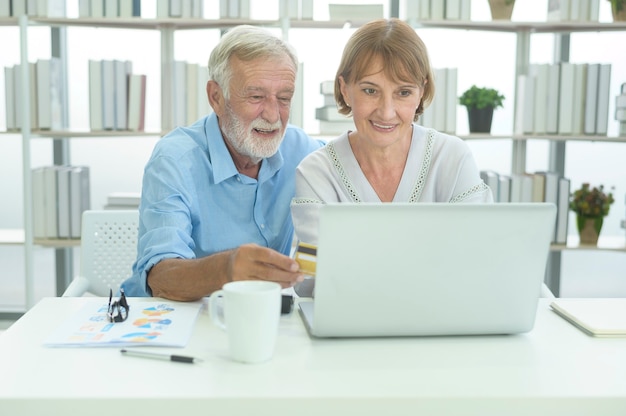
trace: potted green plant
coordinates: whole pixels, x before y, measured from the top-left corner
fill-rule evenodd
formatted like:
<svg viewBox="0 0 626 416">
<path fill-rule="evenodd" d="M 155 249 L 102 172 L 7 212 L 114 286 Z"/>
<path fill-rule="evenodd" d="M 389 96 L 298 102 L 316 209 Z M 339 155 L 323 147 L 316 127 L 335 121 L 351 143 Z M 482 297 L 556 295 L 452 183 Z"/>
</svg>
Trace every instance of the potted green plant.
<svg viewBox="0 0 626 416">
<path fill-rule="evenodd" d="M 608 0 L 611 4 L 612 13 L 614 22 L 615 21 L 626 21 L 626 0 Z"/>
<path fill-rule="evenodd" d="M 583 183 L 580 189 L 573 192 L 570 199 L 570 209 L 576 213 L 577 217 L 577 228 L 579 232 L 581 244 L 596 244 L 603 224 L 603 218 L 608 215 L 610 207 L 614 200 L 612 192 L 605 193 L 603 185 L 592 188 L 589 183 Z"/>
<path fill-rule="evenodd" d="M 502 107 L 505 97 L 496 90 L 491 88 L 472 86 L 459 97 L 460 104 L 465 106 L 468 112 L 469 128 L 472 133 L 478 132 L 489 133 L 491 129 L 493 111 L 497 108 Z"/>
<path fill-rule="evenodd" d="M 491 14 L 493 20 L 511 20 L 515 0 L 488 0 L 490 8 Z"/>
</svg>

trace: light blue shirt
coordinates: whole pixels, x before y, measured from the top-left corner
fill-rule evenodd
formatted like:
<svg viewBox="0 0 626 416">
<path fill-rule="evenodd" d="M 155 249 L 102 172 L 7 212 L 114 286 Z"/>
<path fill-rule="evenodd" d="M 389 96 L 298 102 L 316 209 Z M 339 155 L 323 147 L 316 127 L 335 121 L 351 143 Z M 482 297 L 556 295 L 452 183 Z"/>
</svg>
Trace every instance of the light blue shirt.
<svg viewBox="0 0 626 416">
<path fill-rule="evenodd" d="M 295 170 L 300 161 L 308 154 L 322 146 L 323 142 L 312 139 L 299 128 L 288 126 L 278 153 L 262 161 L 257 180 L 238 172 L 221 135 L 216 115 L 212 113 L 188 127 L 175 129 L 158 141 L 144 171 L 140 211 L 137 259 L 133 266 L 132 276 L 121 284 L 127 296 L 152 296 L 147 283 L 147 272 L 157 263 L 166 258 L 194 259 L 234 248 L 245 243 L 254 243 L 288 254 L 291 247 L 293 228 L 290 212 L 290 202 L 294 194 Z"/>
</svg>

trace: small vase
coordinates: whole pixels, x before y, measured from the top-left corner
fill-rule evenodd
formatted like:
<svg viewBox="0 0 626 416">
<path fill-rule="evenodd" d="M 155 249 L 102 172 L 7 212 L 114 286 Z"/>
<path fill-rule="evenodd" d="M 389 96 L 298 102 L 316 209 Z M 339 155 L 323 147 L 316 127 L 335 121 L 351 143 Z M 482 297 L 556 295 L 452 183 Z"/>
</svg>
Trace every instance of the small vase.
<svg viewBox="0 0 626 416">
<path fill-rule="evenodd" d="M 470 133 L 490 133 L 494 109 L 491 107 L 486 107 L 481 109 L 471 108 L 467 109 L 468 113 L 468 117 L 469 127 Z"/>
<path fill-rule="evenodd" d="M 580 243 L 588 245 L 597 245 L 599 235 L 602 227 L 603 221 L 603 217 L 591 217 L 577 216 L 577 227 L 579 232 L 580 238 Z"/>
<path fill-rule="evenodd" d="M 612 9 L 613 22 L 621 22 L 626 21 L 626 5 L 623 6 L 621 10 L 617 11 L 615 6 L 613 4 Z"/>
<path fill-rule="evenodd" d="M 515 1 L 501 0 L 489 0 L 489 4 L 492 17 L 492 20 L 511 20 L 513 10 Z"/>
</svg>

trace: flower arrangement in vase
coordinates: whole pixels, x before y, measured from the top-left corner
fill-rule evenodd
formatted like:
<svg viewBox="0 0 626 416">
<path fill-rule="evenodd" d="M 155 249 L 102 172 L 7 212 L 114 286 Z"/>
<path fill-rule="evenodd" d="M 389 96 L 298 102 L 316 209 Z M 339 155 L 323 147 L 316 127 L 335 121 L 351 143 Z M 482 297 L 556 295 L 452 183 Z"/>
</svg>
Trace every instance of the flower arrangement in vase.
<svg viewBox="0 0 626 416">
<path fill-rule="evenodd" d="M 609 214 L 610 205 L 614 203 L 613 192 L 605 193 L 603 185 L 592 188 L 589 183 L 583 183 L 581 188 L 572 193 L 570 201 L 570 209 L 577 214 L 577 228 L 579 232 L 581 244 L 596 244 L 602 227 L 604 217 Z"/>
</svg>

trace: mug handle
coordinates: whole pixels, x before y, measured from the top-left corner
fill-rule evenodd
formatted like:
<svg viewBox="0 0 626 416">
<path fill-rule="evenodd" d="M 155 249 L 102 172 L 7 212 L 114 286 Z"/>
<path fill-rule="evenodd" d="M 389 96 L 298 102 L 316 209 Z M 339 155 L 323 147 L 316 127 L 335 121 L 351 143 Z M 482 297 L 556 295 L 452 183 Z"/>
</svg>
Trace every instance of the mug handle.
<svg viewBox="0 0 626 416">
<path fill-rule="evenodd" d="M 212 293 L 209 297 L 209 311 L 210 317 L 213 323 L 221 329 L 226 331 L 226 325 L 223 319 L 223 314 L 220 314 L 218 308 L 218 299 L 224 297 L 224 290 L 219 290 Z"/>
</svg>

